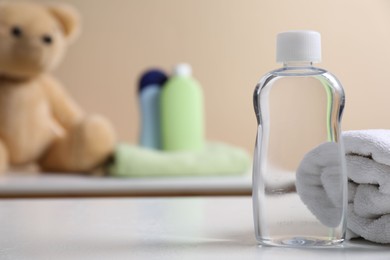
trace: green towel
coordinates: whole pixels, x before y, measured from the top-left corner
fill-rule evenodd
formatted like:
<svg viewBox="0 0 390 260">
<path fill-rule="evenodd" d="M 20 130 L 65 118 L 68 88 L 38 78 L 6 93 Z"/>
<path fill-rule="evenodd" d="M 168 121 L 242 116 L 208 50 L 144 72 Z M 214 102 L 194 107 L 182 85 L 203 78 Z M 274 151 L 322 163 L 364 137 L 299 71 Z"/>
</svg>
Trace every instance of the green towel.
<svg viewBox="0 0 390 260">
<path fill-rule="evenodd" d="M 251 165 L 251 160 L 247 152 L 240 148 L 221 143 L 208 143 L 202 151 L 192 152 L 170 152 L 154 150 L 132 145 L 124 144 L 119 144 L 115 150 L 113 160 L 108 169 L 109 174 L 113 176 L 124 177 L 151 177 L 174 176 L 201 176 L 224 175 L 239 175 L 247 173 Z"/>
</svg>

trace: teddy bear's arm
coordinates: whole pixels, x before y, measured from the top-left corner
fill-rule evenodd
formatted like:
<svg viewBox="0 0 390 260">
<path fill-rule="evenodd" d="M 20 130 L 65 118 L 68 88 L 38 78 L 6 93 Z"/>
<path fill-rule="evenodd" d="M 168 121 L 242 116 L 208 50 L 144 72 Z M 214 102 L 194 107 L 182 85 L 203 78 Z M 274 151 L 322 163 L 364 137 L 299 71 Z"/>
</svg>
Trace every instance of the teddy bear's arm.
<svg viewBox="0 0 390 260">
<path fill-rule="evenodd" d="M 65 90 L 63 86 L 57 81 L 53 78 L 47 75 L 41 78 L 43 89 L 48 99 L 51 110 L 54 116 L 63 127 L 68 130 L 77 124 L 81 122 L 84 116 L 84 112 L 82 110 Z"/>
</svg>

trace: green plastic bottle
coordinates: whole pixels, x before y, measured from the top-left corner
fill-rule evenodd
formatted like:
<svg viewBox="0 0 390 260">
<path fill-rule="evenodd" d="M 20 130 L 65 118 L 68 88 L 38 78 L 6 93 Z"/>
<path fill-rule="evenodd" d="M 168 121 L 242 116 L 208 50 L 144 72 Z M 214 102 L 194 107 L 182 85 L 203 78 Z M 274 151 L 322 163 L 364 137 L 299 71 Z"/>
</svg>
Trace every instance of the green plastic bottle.
<svg viewBox="0 0 390 260">
<path fill-rule="evenodd" d="M 189 64 L 178 64 L 174 70 L 173 76 L 166 82 L 162 89 L 161 96 L 161 119 L 162 149 L 168 151 L 194 151 L 202 149 L 204 145 L 204 110 L 203 95 L 201 87 L 197 81 L 192 76 L 192 70 Z"/>
</svg>

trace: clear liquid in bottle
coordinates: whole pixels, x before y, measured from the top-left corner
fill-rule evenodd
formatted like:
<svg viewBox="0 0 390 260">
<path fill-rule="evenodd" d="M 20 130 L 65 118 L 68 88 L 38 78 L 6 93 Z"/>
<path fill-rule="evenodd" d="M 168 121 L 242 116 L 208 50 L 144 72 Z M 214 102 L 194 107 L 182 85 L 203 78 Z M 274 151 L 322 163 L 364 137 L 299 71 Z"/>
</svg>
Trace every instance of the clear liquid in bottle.
<svg viewBox="0 0 390 260">
<path fill-rule="evenodd" d="M 281 41 L 278 37 L 278 60 L 283 59 L 283 68 L 272 71 L 263 77 L 256 87 L 254 95 L 254 104 L 258 125 L 253 168 L 253 201 L 256 238 L 261 244 L 283 246 L 326 246 L 337 245 L 343 242 L 345 234 L 345 225 L 347 182 L 344 153 L 341 137 L 340 124 L 345 99 L 343 88 L 335 77 L 325 70 L 312 66 L 318 59 L 313 53 L 320 57 L 320 47 L 317 39 L 312 39 L 320 37 L 318 33 L 309 31 L 296 31 L 279 34 Z M 312 50 L 302 53 L 301 49 L 311 45 L 315 45 Z M 287 41 L 289 50 L 287 54 L 283 53 Z M 298 54 L 291 54 L 296 47 Z"/>
</svg>

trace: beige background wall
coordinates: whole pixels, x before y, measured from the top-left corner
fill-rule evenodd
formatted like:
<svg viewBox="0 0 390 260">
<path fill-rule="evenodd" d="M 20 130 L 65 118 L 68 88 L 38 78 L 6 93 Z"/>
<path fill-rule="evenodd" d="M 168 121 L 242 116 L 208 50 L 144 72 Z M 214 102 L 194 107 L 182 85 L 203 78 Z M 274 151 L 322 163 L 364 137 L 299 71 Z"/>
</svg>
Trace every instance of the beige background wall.
<svg viewBox="0 0 390 260">
<path fill-rule="evenodd" d="M 207 138 L 215 140 L 221 140 L 242 146 L 251 152 L 255 140 L 256 122 L 252 106 L 252 95 L 254 87 L 261 75 L 279 65 L 274 62 L 275 36 L 278 32 L 293 29 L 311 29 L 321 31 L 323 39 L 323 62 L 320 66 L 328 69 L 339 77 L 345 88 L 347 96 L 347 105 L 344 117 L 343 129 L 380 128 L 390 128 L 390 1 L 384 0 L 361 1 L 351 0 L 165 0 L 66 0 L 79 9 L 83 17 L 83 33 L 79 40 L 71 47 L 65 60 L 56 72 L 76 99 L 87 111 L 102 113 L 112 120 L 122 140 L 133 142 L 137 140 L 139 123 L 136 93 L 138 75 L 146 68 L 157 66 L 169 71 L 175 63 L 185 61 L 193 64 L 194 74 L 204 87 L 207 115 Z"/>
</svg>

